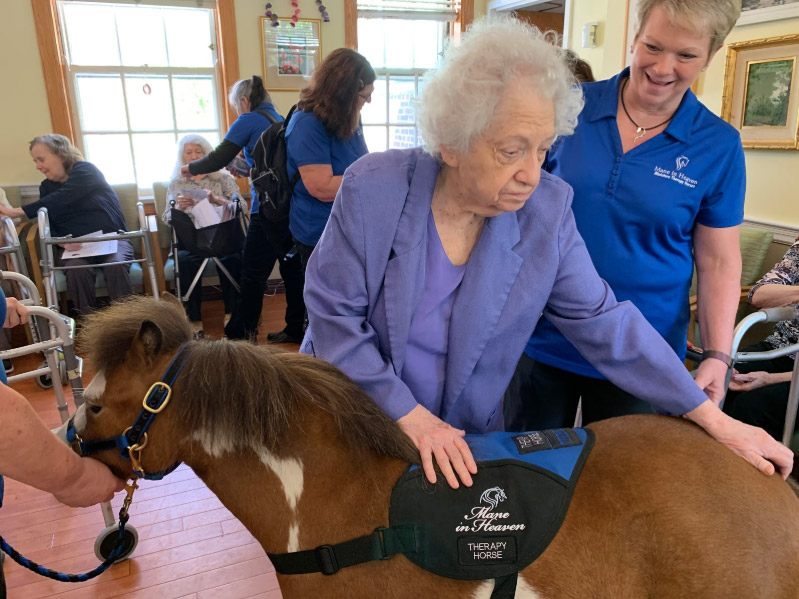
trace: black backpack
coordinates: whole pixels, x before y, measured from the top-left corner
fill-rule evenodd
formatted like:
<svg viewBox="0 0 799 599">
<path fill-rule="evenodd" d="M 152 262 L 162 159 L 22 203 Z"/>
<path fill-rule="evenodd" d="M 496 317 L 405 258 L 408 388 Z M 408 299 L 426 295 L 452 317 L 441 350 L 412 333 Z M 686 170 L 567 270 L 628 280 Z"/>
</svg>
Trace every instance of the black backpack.
<svg viewBox="0 0 799 599">
<path fill-rule="evenodd" d="M 251 168 L 250 175 L 254 191 L 257 195 L 262 219 L 268 222 L 277 223 L 288 219 L 290 205 L 294 187 L 299 178 L 299 172 L 290 180 L 287 169 L 287 146 L 285 136 L 287 126 L 296 108 L 296 104 L 291 109 L 284 121 L 277 121 L 269 112 L 257 111 L 272 122 L 271 126 L 264 131 L 255 145 L 252 154 L 253 165 Z"/>
</svg>

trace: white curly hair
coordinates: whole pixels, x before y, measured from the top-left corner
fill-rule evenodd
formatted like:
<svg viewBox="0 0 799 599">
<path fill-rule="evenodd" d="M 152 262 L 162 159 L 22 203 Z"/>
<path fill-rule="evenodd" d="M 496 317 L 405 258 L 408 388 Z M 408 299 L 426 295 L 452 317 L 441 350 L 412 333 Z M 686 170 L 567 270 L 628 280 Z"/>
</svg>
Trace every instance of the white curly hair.
<svg viewBox="0 0 799 599">
<path fill-rule="evenodd" d="M 488 128 L 494 119 L 495 112 L 507 88 L 520 77 L 533 83 L 542 98 L 552 100 L 555 108 L 555 131 L 557 136 L 572 134 L 583 105 L 583 93 L 566 63 L 563 50 L 546 41 L 545 33 L 513 17 L 502 15 L 478 20 L 465 33 L 460 44 L 448 46 L 440 67 L 425 74 L 425 85 L 416 104 L 418 122 L 426 151 L 441 160 L 440 146 L 445 146 L 463 155 L 470 147 L 472 142 Z"/>
<path fill-rule="evenodd" d="M 185 146 L 190 143 L 200 146 L 203 150 L 205 157 L 214 149 L 209 141 L 203 136 L 196 134 L 187 134 L 178 141 L 177 148 L 177 159 L 172 172 L 171 180 L 181 179 L 180 171 L 182 166 L 184 166 L 183 154 Z M 220 179 L 223 175 L 223 171 L 216 171 L 206 175 L 211 179 Z"/>
</svg>

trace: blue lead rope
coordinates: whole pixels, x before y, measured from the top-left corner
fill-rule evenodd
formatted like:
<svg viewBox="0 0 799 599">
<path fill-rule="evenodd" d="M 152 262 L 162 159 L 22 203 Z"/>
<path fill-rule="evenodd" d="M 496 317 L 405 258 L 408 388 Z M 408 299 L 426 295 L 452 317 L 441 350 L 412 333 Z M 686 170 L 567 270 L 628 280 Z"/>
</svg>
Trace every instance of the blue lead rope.
<svg viewBox="0 0 799 599">
<path fill-rule="evenodd" d="M 28 559 L 21 555 L 0 536 L 0 548 L 17 563 L 26 568 L 42 576 L 63 582 L 83 582 L 94 578 L 106 571 L 118 558 L 124 547 L 124 535 L 125 525 L 128 519 L 127 515 L 120 514 L 119 531 L 119 536 L 116 545 L 107 559 L 96 568 L 87 573 L 77 574 L 68 574 L 52 570 Z"/>
</svg>

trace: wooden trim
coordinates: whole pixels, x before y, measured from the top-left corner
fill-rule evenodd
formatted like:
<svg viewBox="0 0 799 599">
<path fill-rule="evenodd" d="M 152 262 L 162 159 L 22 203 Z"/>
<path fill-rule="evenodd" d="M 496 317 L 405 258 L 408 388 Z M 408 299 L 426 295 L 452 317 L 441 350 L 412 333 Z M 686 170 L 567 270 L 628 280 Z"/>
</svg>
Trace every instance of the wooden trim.
<svg viewBox="0 0 799 599">
<path fill-rule="evenodd" d="M 215 11 L 216 15 L 217 43 L 220 72 L 220 85 L 222 89 L 224 110 L 225 130 L 229 128 L 238 116 L 229 105 L 226 100 L 227 92 L 232 85 L 239 79 L 239 66 L 236 21 L 234 5 L 234 0 L 216 0 L 216 6 Z"/>
<path fill-rule="evenodd" d="M 344 0 L 344 23 L 345 47 L 357 50 L 357 0 Z"/>
<path fill-rule="evenodd" d="M 38 44 L 51 119 L 51 131 L 66 136 L 75 144 L 75 133 L 72 121 L 71 104 L 68 96 L 67 75 L 56 4 L 56 0 L 31 0 Z"/>
<path fill-rule="evenodd" d="M 474 0 L 461 0 L 460 18 L 461 32 L 465 32 L 469 25 L 471 25 L 474 19 Z"/>
</svg>

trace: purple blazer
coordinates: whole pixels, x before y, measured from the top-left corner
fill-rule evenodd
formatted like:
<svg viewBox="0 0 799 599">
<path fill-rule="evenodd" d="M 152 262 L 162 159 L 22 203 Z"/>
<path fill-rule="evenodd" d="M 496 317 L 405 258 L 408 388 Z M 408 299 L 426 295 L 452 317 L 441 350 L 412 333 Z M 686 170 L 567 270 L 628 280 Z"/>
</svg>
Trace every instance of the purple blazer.
<svg viewBox="0 0 799 599">
<path fill-rule="evenodd" d="M 572 188 L 555 176 L 542 171 L 540 184 L 520 211 L 488 218 L 469 260 L 452 312 L 444 397 L 439 418 L 472 434 L 503 429 L 501 399 L 527 342 L 541 315 L 549 319 L 603 375 L 621 388 L 648 401 L 660 412 L 682 414 L 707 400 L 676 355 L 630 302 L 617 302 L 609 286 L 596 274 L 571 212 Z M 435 159 L 419 148 L 368 154 L 346 171 L 326 228 L 308 263 L 304 295 L 310 323 L 301 350 L 336 365 L 353 379 L 395 420 L 408 413 L 417 403 L 401 379 L 411 319 L 423 295 L 427 241 L 426 225 L 439 168 Z"/>
</svg>

